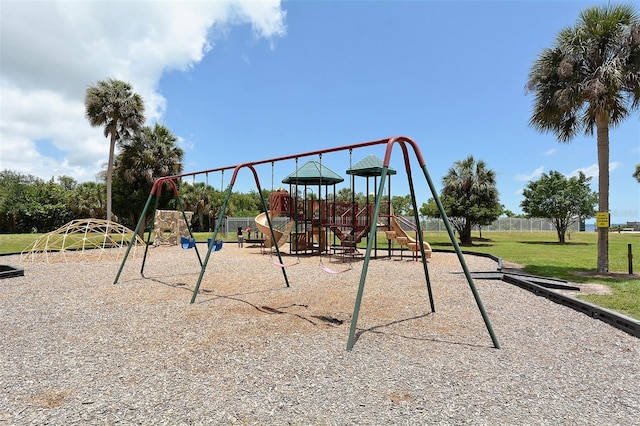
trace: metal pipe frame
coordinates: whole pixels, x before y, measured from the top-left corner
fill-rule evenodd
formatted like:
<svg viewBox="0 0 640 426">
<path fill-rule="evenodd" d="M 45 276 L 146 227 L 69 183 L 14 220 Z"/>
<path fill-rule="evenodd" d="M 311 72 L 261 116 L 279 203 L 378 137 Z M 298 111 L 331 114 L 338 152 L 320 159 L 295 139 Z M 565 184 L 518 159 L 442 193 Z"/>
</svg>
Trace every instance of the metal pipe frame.
<svg viewBox="0 0 640 426">
<path fill-rule="evenodd" d="M 421 168 L 444 223 L 457 256 L 493 344 L 497 350 L 500 346 L 463 255 L 453 232 L 445 211 L 427 169 L 424 159 L 416 142 L 404 135 L 388 138 L 273 158 L 231 166 L 222 167 L 159 178 L 155 181 L 135 231 L 137 235 L 143 219 L 154 197 L 159 197 L 164 183 L 169 182 L 173 189 L 175 197 L 179 198 L 176 181 L 186 177 L 195 177 L 196 175 L 233 170 L 233 174 L 226 191 L 227 193 L 212 234 L 212 241 L 215 240 L 225 214 L 229 199 L 239 171 L 247 167 L 253 174 L 265 213 L 268 209 L 261 188 L 259 178 L 254 166 L 324 154 L 385 144 L 386 150 L 369 235 L 375 235 L 380 211 L 381 200 L 383 196 L 393 148 L 396 144 L 400 146 L 405 164 L 417 228 L 421 255 L 431 310 L 435 313 L 435 308 L 428 271 L 422 231 L 417 211 L 417 205 L 410 163 L 408 146 L 412 148 L 418 163 Z M 356 341 L 357 323 L 373 244 L 375 239 L 368 238 L 358 290 L 354 307 L 346 350 L 351 351 Z M 195 302 L 211 253 L 208 248 L 204 261 L 201 261 L 201 270 L 191 298 L 191 303 Z M 116 285 L 134 242 L 132 238 L 114 281 Z M 286 286 L 290 287 L 285 268 L 281 267 Z M 275 245 L 280 265 L 282 260 L 279 248 Z M 272 236 L 273 228 L 269 215 L 267 217 Z"/>
</svg>

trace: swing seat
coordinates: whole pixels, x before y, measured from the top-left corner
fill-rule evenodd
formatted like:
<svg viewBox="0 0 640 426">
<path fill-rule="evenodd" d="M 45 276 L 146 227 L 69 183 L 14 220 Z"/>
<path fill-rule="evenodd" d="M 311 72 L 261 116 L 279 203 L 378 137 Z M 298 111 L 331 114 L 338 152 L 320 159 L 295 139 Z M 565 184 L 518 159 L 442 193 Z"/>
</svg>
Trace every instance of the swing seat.
<svg viewBox="0 0 640 426">
<path fill-rule="evenodd" d="M 194 248 L 196 243 L 194 238 L 182 237 L 181 238 L 181 246 L 183 249 L 187 249 Z"/>
<path fill-rule="evenodd" d="M 299 260 L 294 263 L 286 264 L 284 264 L 280 262 L 276 259 L 272 259 L 271 262 L 272 265 L 282 268 L 298 265 L 300 262 Z"/>
<path fill-rule="evenodd" d="M 221 240 L 216 240 L 212 242 L 211 238 L 208 238 L 207 240 L 207 244 L 209 248 L 210 248 L 212 252 L 219 251 L 221 250 L 223 245 L 223 241 Z"/>
<path fill-rule="evenodd" d="M 323 264 L 320 265 L 321 270 L 327 273 L 332 274 L 338 274 L 350 271 L 353 268 L 351 264 L 345 269 L 341 270 L 334 270 L 328 267 Z"/>
</svg>

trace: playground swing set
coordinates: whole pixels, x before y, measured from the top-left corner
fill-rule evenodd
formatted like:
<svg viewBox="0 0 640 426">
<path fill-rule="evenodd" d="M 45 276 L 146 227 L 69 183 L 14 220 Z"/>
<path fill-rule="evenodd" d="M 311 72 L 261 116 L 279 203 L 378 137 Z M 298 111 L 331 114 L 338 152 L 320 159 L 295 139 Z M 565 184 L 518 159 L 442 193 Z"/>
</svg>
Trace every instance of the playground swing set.
<svg viewBox="0 0 640 426">
<path fill-rule="evenodd" d="M 271 263 L 281 268 L 286 287 L 290 287 L 286 269 L 294 264 L 287 265 L 283 261 L 272 218 L 284 213 L 291 215 L 291 207 L 296 205 L 290 195 L 285 191 L 272 191 L 268 207 L 263 195 L 259 178 L 254 166 L 294 159 L 296 160 L 296 170 L 293 181 L 299 184 L 303 177 L 297 166 L 298 159 L 311 156 L 319 156 L 319 187 L 326 186 L 329 180 L 322 168 L 322 154 L 348 150 L 351 156 L 352 150 L 379 145 L 386 145 L 384 160 L 379 175 L 379 182 L 371 211 L 367 208 L 367 218 L 368 230 L 360 231 L 357 236 L 369 235 L 375 236 L 378 228 L 382 201 L 384 197 L 385 183 L 390 172 L 389 164 L 394 146 L 399 146 L 402 152 L 417 229 L 415 245 L 416 252 L 420 252 L 431 311 L 436 312 L 428 270 L 426 246 L 417 213 L 418 211 L 409 155 L 409 147 L 413 150 L 417 162 L 420 166 L 449 236 L 469 286 L 495 348 L 499 350 L 500 346 L 455 236 L 427 169 L 426 164 L 416 143 L 408 137 L 399 136 L 377 140 L 248 163 L 196 172 L 159 178 L 154 182 L 134 233 L 138 233 L 146 215 L 155 213 L 162 190 L 165 185 L 169 186 L 176 201 L 177 209 L 181 211 L 189 232 L 189 239 L 194 238 L 178 192 L 176 181 L 186 177 L 228 170 L 233 170 L 233 174 L 227 187 L 223 203 L 213 229 L 210 246 L 204 258 L 200 256 L 197 246 L 193 244 L 200 267 L 200 272 L 191 297 L 191 303 L 195 303 L 212 252 L 219 251 L 222 247 L 221 241 L 217 238 L 238 173 L 241 169 L 246 168 L 252 172 L 263 209 L 264 219 L 269 230 L 265 244 L 272 247 Z M 323 227 L 322 218 L 323 213 L 327 216 L 328 212 L 323 209 L 336 207 L 325 203 L 324 208 L 318 209 L 319 217 L 315 222 L 318 226 L 314 230 L 314 222 L 311 223 L 311 232 L 318 236 L 318 245 L 311 247 L 320 253 L 319 267 L 328 274 L 339 274 L 353 269 L 351 262 L 345 270 L 334 270 L 323 264 L 322 252 L 327 250 L 327 231 L 332 230 L 335 237 L 348 244 L 353 244 L 356 230 L 356 213 L 353 209 L 349 212 L 352 220 L 341 223 Z M 376 238 L 367 238 L 366 250 L 363 257 L 362 267 L 346 348 L 349 352 L 355 344 L 357 323 L 366 281 L 369 263 Z M 114 281 L 117 284 L 126 263 L 133 244 L 129 244 Z M 149 232 L 140 272 L 143 277 L 146 259 L 152 233 Z M 297 213 L 294 206 L 293 219 L 287 226 L 296 226 Z M 341 231 L 339 226 L 352 228 L 348 234 Z M 299 251 L 294 239 L 289 245 Z M 302 223 L 307 233 L 307 223 Z"/>
</svg>

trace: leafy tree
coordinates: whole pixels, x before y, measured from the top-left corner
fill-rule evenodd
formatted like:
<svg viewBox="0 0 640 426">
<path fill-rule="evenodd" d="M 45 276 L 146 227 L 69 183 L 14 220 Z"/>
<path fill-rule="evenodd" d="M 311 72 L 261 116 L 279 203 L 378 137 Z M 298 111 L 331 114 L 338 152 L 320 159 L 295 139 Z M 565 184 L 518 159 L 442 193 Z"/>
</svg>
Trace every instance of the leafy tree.
<svg viewBox="0 0 640 426">
<path fill-rule="evenodd" d="M 360 192 L 353 194 L 353 192 L 350 188 L 344 187 L 339 190 L 335 195 L 335 201 L 351 203 L 354 199 L 358 205 L 364 205 L 366 202 L 366 197 L 364 193 Z"/>
<path fill-rule="evenodd" d="M 539 180 L 529 182 L 523 192 L 524 199 L 520 205 L 525 213 L 532 217 L 545 218 L 549 220 L 556 230 L 559 243 L 565 243 L 565 235 L 569 227 L 577 221 L 595 216 L 595 207 L 598 201 L 598 195 L 590 189 L 589 184 L 591 178 L 586 176 L 581 172 L 576 176 L 567 179 L 564 175 L 557 171 L 550 171 L 548 175 L 543 173 Z"/>
<path fill-rule="evenodd" d="M 640 19 L 633 7 L 626 5 L 610 5 L 587 8 L 582 12 L 576 25 L 561 30 L 556 39 L 554 47 L 543 50 L 530 70 L 527 88 L 535 94 L 533 113 L 529 124 L 541 131 L 554 133 L 560 142 L 568 142 L 581 132 L 591 136 L 596 129 L 599 176 L 598 180 L 599 212 L 609 212 L 609 128 L 614 127 L 627 118 L 632 110 L 640 107 Z M 597 272 L 608 272 L 608 228 L 598 228 L 598 243 Z"/>
<path fill-rule="evenodd" d="M 499 201 L 499 196 L 496 186 L 496 179 L 495 172 L 487 168 L 486 163 L 481 160 L 476 162 L 472 155 L 463 160 L 455 162 L 453 166 L 443 178 L 443 188 L 440 195 L 441 202 L 450 222 L 459 235 L 461 245 L 472 245 L 471 230 L 474 225 L 488 225 L 492 223 L 502 214 L 502 206 Z M 441 217 L 434 199 L 429 199 L 427 203 L 421 206 L 420 213 L 424 216 Z"/>
<path fill-rule="evenodd" d="M 219 215 L 226 196 L 226 191 L 220 191 L 204 183 L 198 182 L 190 184 L 183 181 L 179 188 L 184 210 L 193 212 L 192 226 L 196 229 L 202 231 L 207 231 L 213 229 L 216 220 Z M 260 205 L 260 209 L 252 211 L 256 216 L 262 209 L 261 202 L 257 193 L 255 193 L 256 200 L 254 202 Z M 265 200 L 269 200 L 270 191 L 263 188 L 262 192 Z M 236 208 L 234 205 L 227 209 L 227 214 L 235 212 Z M 236 199 L 236 195 L 232 194 L 231 199 Z M 174 209 L 177 206 L 173 205 Z"/>
<path fill-rule="evenodd" d="M 433 198 L 429 198 L 426 203 L 424 203 L 420 206 L 419 211 L 420 216 L 426 217 L 439 218 L 440 214 L 434 199 Z"/>
<path fill-rule="evenodd" d="M 106 206 L 105 183 L 84 182 L 77 185 L 67 198 L 67 204 L 69 208 L 74 214 L 76 218 L 101 218 L 106 216 Z"/>
<path fill-rule="evenodd" d="M 411 197 L 409 194 L 404 196 L 391 196 L 391 203 L 393 208 L 394 214 L 401 216 L 413 216 L 414 212 Z"/>
<path fill-rule="evenodd" d="M 640 184 L 640 164 L 638 164 L 637 166 L 636 164 L 635 173 L 634 171 L 633 176 Z"/>
<path fill-rule="evenodd" d="M 142 127 L 145 121 L 143 100 L 141 96 L 133 92 L 131 84 L 116 79 L 100 80 L 95 85 L 88 88 L 85 95 L 85 113 L 92 127 L 104 126 L 104 136 L 110 138 L 110 147 L 106 175 L 107 221 L 112 219 L 112 183 L 115 147 L 132 138 Z"/>
<path fill-rule="evenodd" d="M 132 140 L 122 143 L 122 149 L 115 160 L 114 198 L 116 209 L 123 217 L 123 222 L 134 228 L 140 218 L 140 214 L 148 198 L 154 181 L 160 177 L 178 174 L 182 172 L 182 160 L 185 152 L 176 145 L 177 139 L 167 127 L 156 123 L 153 127 L 146 127 Z M 159 201 L 159 206 L 165 206 L 172 197 L 171 188 L 164 188 L 165 194 Z M 144 232 L 147 217 L 140 229 L 140 233 Z"/>
<path fill-rule="evenodd" d="M 72 177 L 64 175 L 57 177 L 56 180 L 60 186 L 64 189 L 68 191 L 72 191 L 76 189 L 78 185 L 77 181 Z"/>
<path fill-rule="evenodd" d="M 73 213 L 68 209 L 66 201 L 67 195 L 67 191 L 52 179 L 46 182 L 38 180 L 37 184 L 31 187 L 27 198 L 31 209 L 28 211 L 28 215 L 31 220 L 31 230 L 38 232 L 48 232 L 56 229 L 60 227 L 73 219 Z"/>
<path fill-rule="evenodd" d="M 248 193 L 241 193 L 233 192 L 230 197 L 229 204 L 231 211 L 234 211 L 236 216 L 246 217 L 249 216 L 257 216 L 262 208 L 259 194 L 253 190 Z"/>
<path fill-rule="evenodd" d="M 22 232 L 22 221 L 24 209 L 24 199 L 23 194 L 27 193 L 27 188 L 35 183 L 38 179 L 32 175 L 26 176 L 16 172 L 8 170 L 3 170 L 0 174 L 0 231 L 9 233 Z"/>
<path fill-rule="evenodd" d="M 72 219 L 72 213 L 66 206 L 66 190 L 52 179 L 47 182 L 31 175 L 25 175 L 7 170 L 0 173 L 0 230 L 11 233 L 20 232 L 49 232 L 63 225 Z"/>
</svg>

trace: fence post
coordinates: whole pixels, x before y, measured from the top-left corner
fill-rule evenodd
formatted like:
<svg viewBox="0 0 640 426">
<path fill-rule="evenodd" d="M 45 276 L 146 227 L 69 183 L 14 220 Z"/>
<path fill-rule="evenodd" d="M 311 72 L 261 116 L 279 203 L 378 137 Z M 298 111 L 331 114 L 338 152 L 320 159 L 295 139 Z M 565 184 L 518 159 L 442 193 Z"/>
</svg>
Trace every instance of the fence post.
<svg viewBox="0 0 640 426">
<path fill-rule="evenodd" d="M 632 249 L 632 244 L 629 243 L 628 246 L 628 271 L 629 275 L 632 275 L 633 273 L 633 266 L 632 262 L 633 258 Z"/>
</svg>

